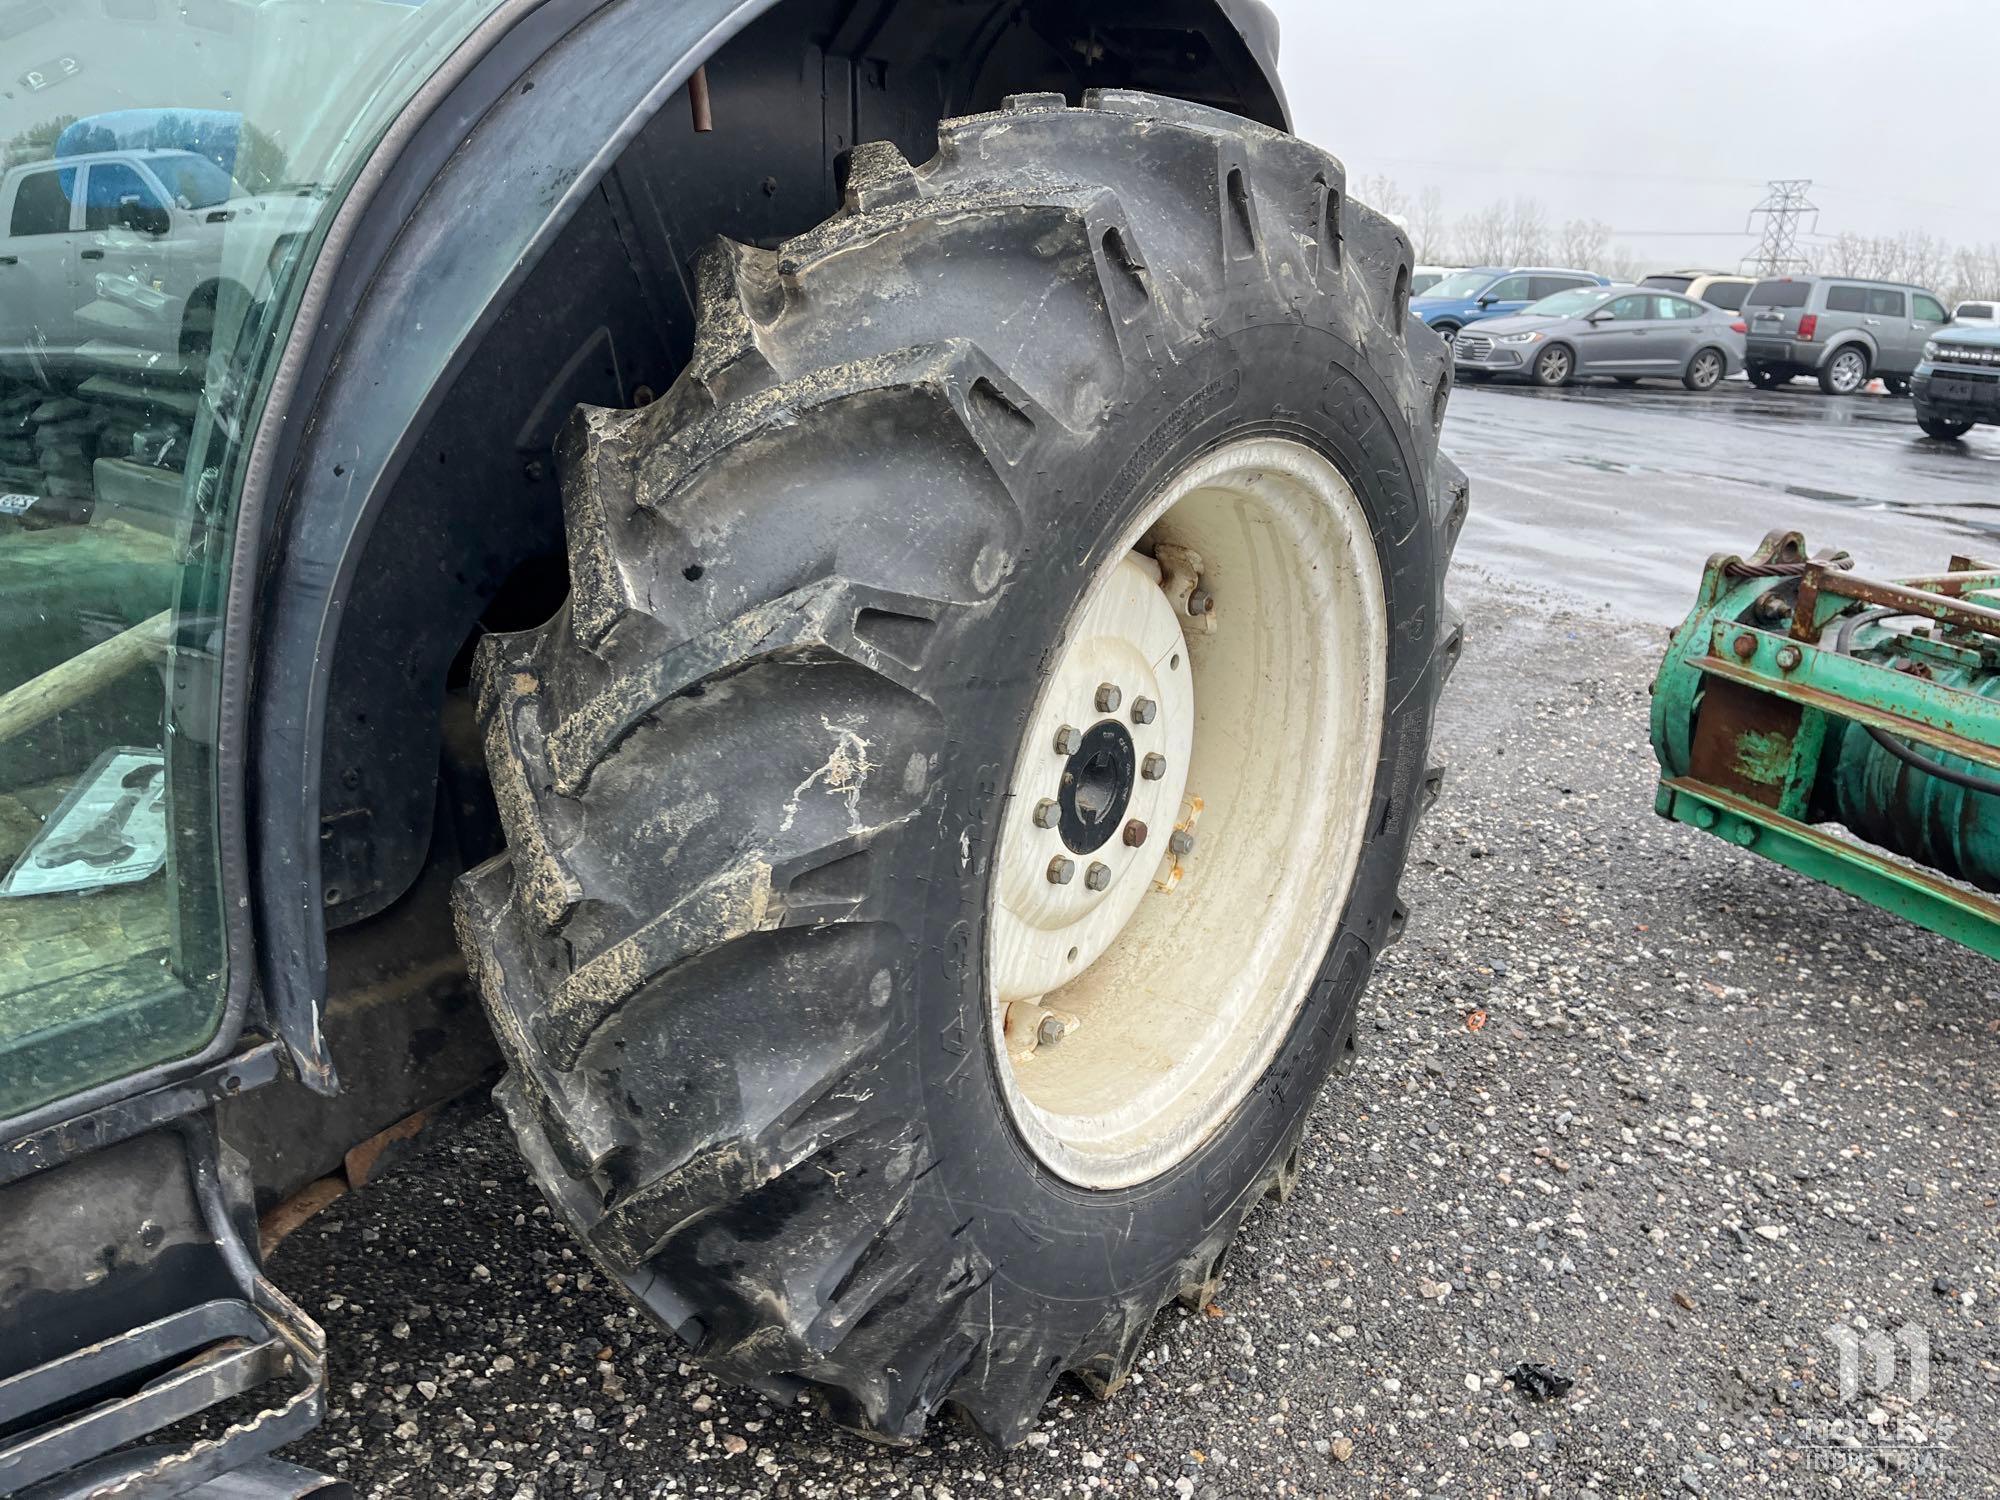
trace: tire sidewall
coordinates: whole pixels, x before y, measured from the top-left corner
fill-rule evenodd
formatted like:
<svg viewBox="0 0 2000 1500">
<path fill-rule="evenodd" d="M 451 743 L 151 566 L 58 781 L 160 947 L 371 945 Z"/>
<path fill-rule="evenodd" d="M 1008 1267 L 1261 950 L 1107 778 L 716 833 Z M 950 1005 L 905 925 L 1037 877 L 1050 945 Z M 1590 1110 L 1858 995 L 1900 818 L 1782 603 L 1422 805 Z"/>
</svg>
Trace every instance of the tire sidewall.
<svg viewBox="0 0 2000 1500">
<path fill-rule="evenodd" d="M 1726 376 L 1727 358 L 1712 346 L 1705 346 L 1697 351 L 1690 361 L 1686 376 L 1686 383 L 1690 389 L 1699 392 L 1706 392 L 1717 388 Z M 1698 375 L 1704 361 L 1709 359 L 1717 360 L 1719 367 L 1718 372 L 1713 379 L 1703 383 Z"/>
<path fill-rule="evenodd" d="M 1147 366 L 1100 428 L 1032 466 L 1053 478 L 1045 493 L 1023 500 L 1038 552 L 1022 559 L 992 607 L 962 634 L 953 656 L 985 669 L 939 697 L 955 746 L 939 769 L 935 817 L 914 832 L 932 855 L 895 909 L 922 912 L 909 979 L 922 1113 L 940 1166 L 924 1182 L 935 1208 L 982 1226 L 975 1236 L 1002 1279 L 1047 1298 L 1095 1302 L 1157 1288 L 1192 1249 L 1239 1219 L 1242 1199 L 1293 1140 L 1303 1114 L 1351 1036 L 1353 1006 L 1391 922 L 1427 747 L 1442 599 L 1425 481 L 1432 436 L 1415 433 L 1358 349 L 1332 331 L 1293 323 L 1250 322 L 1188 350 L 1162 373 Z M 1014 1127 L 1002 1091 L 984 970 L 989 909 L 1006 800 L 1024 731 L 1086 589 L 1169 476 L 1221 443 L 1253 435 L 1281 436 L 1310 445 L 1337 464 L 1369 514 L 1388 602 L 1389 631 L 1384 724 L 1367 835 L 1336 937 L 1281 1046 L 1240 1106 L 1200 1149 L 1161 1176 L 1127 1189 L 1094 1192 L 1062 1182 L 1034 1157 Z M 1123 1224 L 1119 1254 L 1105 1253 L 1106 1225 Z"/>
</svg>

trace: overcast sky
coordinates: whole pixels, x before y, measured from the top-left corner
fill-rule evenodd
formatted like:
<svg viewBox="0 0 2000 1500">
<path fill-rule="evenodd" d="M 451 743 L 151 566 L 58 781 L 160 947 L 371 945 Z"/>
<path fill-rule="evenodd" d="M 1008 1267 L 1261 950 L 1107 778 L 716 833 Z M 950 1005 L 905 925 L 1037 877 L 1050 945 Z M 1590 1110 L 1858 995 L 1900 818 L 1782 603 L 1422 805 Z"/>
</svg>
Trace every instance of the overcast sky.
<svg viewBox="0 0 2000 1500">
<path fill-rule="evenodd" d="M 1745 222 L 1770 177 L 1811 177 L 1821 235 L 1926 229 L 1955 243 L 2000 240 L 2000 0 L 1680 0 L 1671 6 L 1577 0 L 1269 0 L 1283 20 L 1283 72 L 1298 131 L 1344 160 L 1352 186 L 1377 173 L 1391 177 L 1412 197 L 1435 185 L 1454 219 L 1501 197 L 1529 194 L 1546 202 L 1551 220 L 1599 218 L 1648 266 L 1734 266 L 1756 243 Z"/>
</svg>

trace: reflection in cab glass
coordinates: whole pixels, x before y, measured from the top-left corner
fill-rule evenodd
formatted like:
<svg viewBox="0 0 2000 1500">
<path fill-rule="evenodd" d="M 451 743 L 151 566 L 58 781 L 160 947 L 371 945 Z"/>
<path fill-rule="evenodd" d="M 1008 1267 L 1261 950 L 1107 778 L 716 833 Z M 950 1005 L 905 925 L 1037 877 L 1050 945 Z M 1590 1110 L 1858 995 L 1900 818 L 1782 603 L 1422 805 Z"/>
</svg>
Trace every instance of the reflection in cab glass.
<svg viewBox="0 0 2000 1500">
<path fill-rule="evenodd" d="M 216 702 L 222 667 L 222 613 L 243 455 L 293 310 L 299 278 L 348 179 L 394 114 L 488 8 L 480 0 L 0 0 L 0 416 L 0 1119 L 201 1049 L 215 1033 L 227 993 L 223 909 L 217 846 Z"/>
</svg>

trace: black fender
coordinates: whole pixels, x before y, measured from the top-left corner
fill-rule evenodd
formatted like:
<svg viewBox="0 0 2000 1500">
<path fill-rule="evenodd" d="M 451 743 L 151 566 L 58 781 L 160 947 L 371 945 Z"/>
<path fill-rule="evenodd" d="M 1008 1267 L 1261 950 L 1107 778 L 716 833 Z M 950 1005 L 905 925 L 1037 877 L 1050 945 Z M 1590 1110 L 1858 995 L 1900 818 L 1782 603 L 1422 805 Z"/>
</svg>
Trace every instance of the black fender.
<svg viewBox="0 0 2000 1500">
<path fill-rule="evenodd" d="M 330 680 L 341 629 L 377 520 L 427 423 L 507 303 L 626 148 L 699 69 L 756 23 L 789 25 L 795 11 L 801 35 L 857 8 L 821 0 L 697 0 L 667 8 L 631 0 L 518 0 L 502 7 L 446 65 L 385 136 L 335 217 L 249 454 L 225 633 L 224 778 L 236 776 L 253 812 L 237 857 L 251 860 L 257 943 L 233 951 L 232 975 L 259 980 L 270 1020 L 304 1082 L 328 1094 L 338 1086 L 319 1024 L 325 989 L 327 897 L 321 831 L 333 786 L 326 773 Z M 1108 0 L 1084 6 L 996 0 L 973 30 L 988 59 L 1021 27 L 1102 28 L 1204 38 L 1210 64 L 1198 77 L 1135 80 L 1171 91 L 1174 82 L 1277 127 L 1287 123 L 1275 73 L 1276 21 L 1258 0 Z M 493 194 L 489 183 L 504 177 L 548 184 L 541 194 Z M 406 839 L 407 881 L 414 878 L 428 842 L 427 826 Z M 940 25 L 935 8 L 911 5 L 911 27 Z M 403 788 L 403 805 L 420 814 L 429 799 Z M 956 113 L 978 105 L 980 95 L 946 99 Z M 872 48 L 885 31 L 879 16 L 865 35 Z M 399 379 L 379 382 L 373 374 L 393 362 Z"/>
</svg>

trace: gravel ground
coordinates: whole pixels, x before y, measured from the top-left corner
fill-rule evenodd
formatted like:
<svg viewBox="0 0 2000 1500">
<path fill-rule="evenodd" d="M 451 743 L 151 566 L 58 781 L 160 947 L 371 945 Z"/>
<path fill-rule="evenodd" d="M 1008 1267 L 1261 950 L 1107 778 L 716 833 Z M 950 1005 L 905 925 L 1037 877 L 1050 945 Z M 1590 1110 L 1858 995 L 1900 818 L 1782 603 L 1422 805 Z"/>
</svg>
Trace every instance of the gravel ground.
<svg viewBox="0 0 2000 1500">
<path fill-rule="evenodd" d="M 1475 632 L 1440 725 L 1453 779 L 1421 838 L 1406 888 L 1417 914 L 1363 1002 L 1362 1061 L 1316 1108 L 1298 1191 L 1254 1215 L 1212 1307 L 1164 1313 L 1138 1376 L 1107 1405 L 1061 1386 L 1027 1447 L 1001 1456 L 944 1419 L 915 1451 L 886 1451 L 703 1376 L 601 1281 L 531 1188 L 498 1120 L 482 1104 L 432 1136 L 409 1165 L 309 1224 L 276 1255 L 273 1276 L 325 1322 L 334 1349 L 331 1412 L 297 1458 L 352 1478 L 363 1496 L 1052 1496 L 1914 1494 L 1999 1494 L 2000 1090 L 1994 1057 L 2000 967 L 1653 814 L 1646 692 L 1662 633 L 1467 574 L 1456 589 Z M 1835 1326 L 1849 1339 L 1928 1340 L 1928 1391 L 1914 1391 L 1907 1360 L 1883 1390 L 1841 1401 Z M 1535 1402 L 1502 1378 L 1520 1361 L 1545 1362 L 1576 1381 L 1566 1398 Z"/>
</svg>

